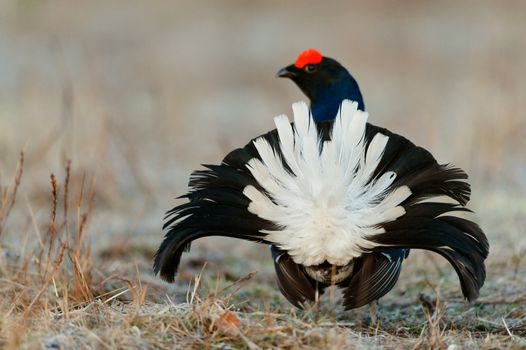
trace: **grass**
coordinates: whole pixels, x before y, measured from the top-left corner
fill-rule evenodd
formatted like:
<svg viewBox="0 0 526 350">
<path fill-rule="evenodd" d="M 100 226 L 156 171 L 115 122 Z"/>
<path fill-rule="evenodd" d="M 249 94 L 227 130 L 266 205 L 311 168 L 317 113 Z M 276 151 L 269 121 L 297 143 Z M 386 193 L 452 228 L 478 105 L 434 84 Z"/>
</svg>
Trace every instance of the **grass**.
<svg viewBox="0 0 526 350">
<path fill-rule="evenodd" d="M 267 261 L 259 261 L 262 272 L 240 273 L 240 258 L 219 257 L 208 264 L 199 246 L 196 254 L 184 257 L 178 281 L 173 287 L 151 276 L 150 265 L 155 246 L 117 242 L 93 252 L 90 242 L 91 220 L 96 199 L 94 182 L 84 176 L 72 176 L 71 163 L 68 161 L 61 177 L 50 174 L 48 200 L 42 204 L 49 214 L 36 219 L 34 208 L 28 207 L 27 221 L 32 230 L 18 239 L 16 245 L 1 244 L 0 289 L 2 293 L 0 347 L 7 349 L 28 348 L 60 349 L 77 348 L 242 348 L 256 349 L 271 348 L 295 349 L 300 348 L 422 348 L 445 349 L 470 348 L 520 348 L 526 346 L 526 278 L 520 254 L 509 257 L 491 256 L 488 263 L 488 280 L 479 300 L 469 304 L 460 299 L 459 288 L 453 270 L 430 254 L 412 253 L 396 289 L 380 301 L 378 310 L 379 320 L 373 325 L 367 308 L 344 312 L 335 298 L 328 295 L 317 308 L 304 311 L 295 310 L 280 296 Z M 9 185 L 2 189 L 1 226 L 7 229 L 23 174 L 24 153 L 22 153 Z M 0 239 L 9 234 L 3 230 Z"/>
</svg>

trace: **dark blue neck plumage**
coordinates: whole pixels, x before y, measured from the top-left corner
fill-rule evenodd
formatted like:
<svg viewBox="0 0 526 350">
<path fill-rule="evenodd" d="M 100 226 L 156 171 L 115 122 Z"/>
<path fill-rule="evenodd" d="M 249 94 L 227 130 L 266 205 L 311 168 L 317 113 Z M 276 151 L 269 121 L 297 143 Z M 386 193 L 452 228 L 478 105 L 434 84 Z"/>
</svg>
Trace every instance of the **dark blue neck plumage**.
<svg viewBox="0 0 526 350">
<path fill-rule="evenodd" d="M 333 120 L 336 116 L 341 103 L 344 99 L 348 99 L 357 102 L 359 110 L 365 110 L 363 99 L 359 88 L 353 77 L 349 75 L 320 91 L 311 98 L 311 109 L 313 117 L 316 122 L 328 121 Z"/>
</svg>

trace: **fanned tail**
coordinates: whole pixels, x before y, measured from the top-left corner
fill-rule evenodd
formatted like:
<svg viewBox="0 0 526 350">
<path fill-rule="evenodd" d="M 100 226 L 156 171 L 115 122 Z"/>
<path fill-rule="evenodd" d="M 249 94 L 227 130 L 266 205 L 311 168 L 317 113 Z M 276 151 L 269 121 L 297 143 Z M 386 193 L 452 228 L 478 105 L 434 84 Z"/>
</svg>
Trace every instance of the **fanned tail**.
<svg viewBox="0 0 526 350">
<path fill-rule="evenodd" d="M 221 165 L 205 165 L 207 169 L 194 172 L 190 180 L 188 193 L 181 197 L 189 200 L 166 213 L 165 224 L 166 235 L 155 257 L 154 271 L 166 280 L 173 281 L 182 254 L 193 240 L 207 236 L 225 236 L 276 245 L 273 252 L 280 288 L 285 296 L 296 306 L 315 300 L 316 294 L 323 291 L 305 272 L 302 266 L 321 264 L 325 260 L 331 264 L 344 265 L 355 260 L 353 275 L 343 283 L 346 308 L 357 307 L 376 299 L 388 292 L 395 284 L 408 249 L 416 248 L 434 251 L 447 259 L 458 274 L 463 294 L 470 301 L 477 297 L 485 279 L 485 261 L 489 251 L 488 239 L 476 223 L 457 216 L 460 212 L 470 212 L 465 207 L 471 195 L 466 173 L 460 169 L 438 164 L 430 153 L 399 135 L 367 123 L 367 114 L 356 111 L 357 105 L 345 100 L 335 121 L 313 124 L 306 103 L 293 105 L 295 121 L 292 125 L 284 115 L 275 119 L 277 129 L 257 138 L 226 156 Z M 321 247 L 325 241 L 320 235 L 327 226 L 331 244 Z M 320 202 L 324 205 L 323 212 L 317 209 Z"/>
</svg>

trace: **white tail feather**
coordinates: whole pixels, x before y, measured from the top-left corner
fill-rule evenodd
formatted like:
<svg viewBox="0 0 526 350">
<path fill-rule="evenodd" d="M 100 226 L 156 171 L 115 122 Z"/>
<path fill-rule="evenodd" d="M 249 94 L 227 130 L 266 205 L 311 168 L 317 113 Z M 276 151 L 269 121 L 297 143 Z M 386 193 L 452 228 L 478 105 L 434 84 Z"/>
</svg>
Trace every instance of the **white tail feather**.
<svg viewBox="0 0 526 350">
<path fill-rule="evenodd" d="M 288 118 L 286 115 L 281 115 L 274 118 L 280 140 L 280 147 L 285 160 L 290 167 L 294 174 L 301 175 L 301 168 L 298 163 L 295 155 L 294 144 L 294 133 L 292 127 Z"/>
<path fill-rule="evenodd" d="M 342 266 L 376 245 L 369 238 L 384 231 L 377 226 L 384 222 L 395 220 L 406 212 L 400 204 L 412 194 L 408 187 L 390 188 L 397 175 L 393 172 L 386 172 L 374 180 L 372 177 L 382 158 L 389 137 L 377 133 L 365 149 L 365 133 L 368 114 L 358 110 L 355 102 L 343 101 L 331 131 L 331 140 L 321 143 L 316 126 L 306 103 L 302 102 L 293 104 L 295 125 L 293 129 L 286 115 L 274 118 L 278 133 L 280 153 L 291 171 L 286 170 L 279 155 L 263 137 L 253 142 L 262 160 L 252 159 L 247 166 L 251 173 L 266 192 L 261 192 L 252 186 L 247 186 L 243 192 L 250 200 L 249 211 L 267 220 L 274 221 L 281 230 L 267 232 L 267 239 L 288 252 L 296 263 L 308 266 L 327 262 Z"/>
</svg>

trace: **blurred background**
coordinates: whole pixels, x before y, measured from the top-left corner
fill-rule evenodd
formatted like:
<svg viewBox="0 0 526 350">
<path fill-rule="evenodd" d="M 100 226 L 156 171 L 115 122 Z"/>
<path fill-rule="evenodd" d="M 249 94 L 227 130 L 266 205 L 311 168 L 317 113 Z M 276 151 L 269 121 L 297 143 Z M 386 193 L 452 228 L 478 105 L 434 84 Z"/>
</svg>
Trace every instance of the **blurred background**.
<svg viewBox="0 0 526 350">
<path fill-rule="evenodd" d="M 164 212 L 176 203 L 173 198 L 185 192 L 189 173 L 201 163 L 218 163 L 228 151 L 273 128 L 272 116 L 291 112 L 291 103 L 305 98 L 292 82 L 274 77 L 278 69 L 293 62 L 300 51 L 313 47 L 343 63 L 360 83 L 371 122 L 403 135 L 432 152 L 441 163 L 452 163 L 468 171 L 473 185 L 472 207 L 490 239 L 493 254 L 520 254 L 526 250 L 526 28 L 526 3 L 522 1 L 433 2 L 411 1 L 328 2 L 316 1 L 99 1 L 66 1 L 4 0 L 0 2 L 0 181 L 5 186 L 11 179 L 21 149 L 26 151 L 24 175 L 13 217 L 48 217 L 50 208 L 37 204 L 49 202 L 49 173 L 63 178 L 67 160 L 72 159 L 72 177 L 96 179 L 96 196 L 91 229 L 93 245 L 103 246 L 111 242 L 136 242 L 155 249 L 162 237 L 161 224 Z M 18 228 L 30 227 L 29 219 L 9 221 L 10 240 L 16 245 Z M 239 243 L 238 252 L 268 259 L 268 251 Z M 227 243 L 211 244 L 207 239 L 196 247 L 227 255 L 221 248 Z"/>
</svg>

